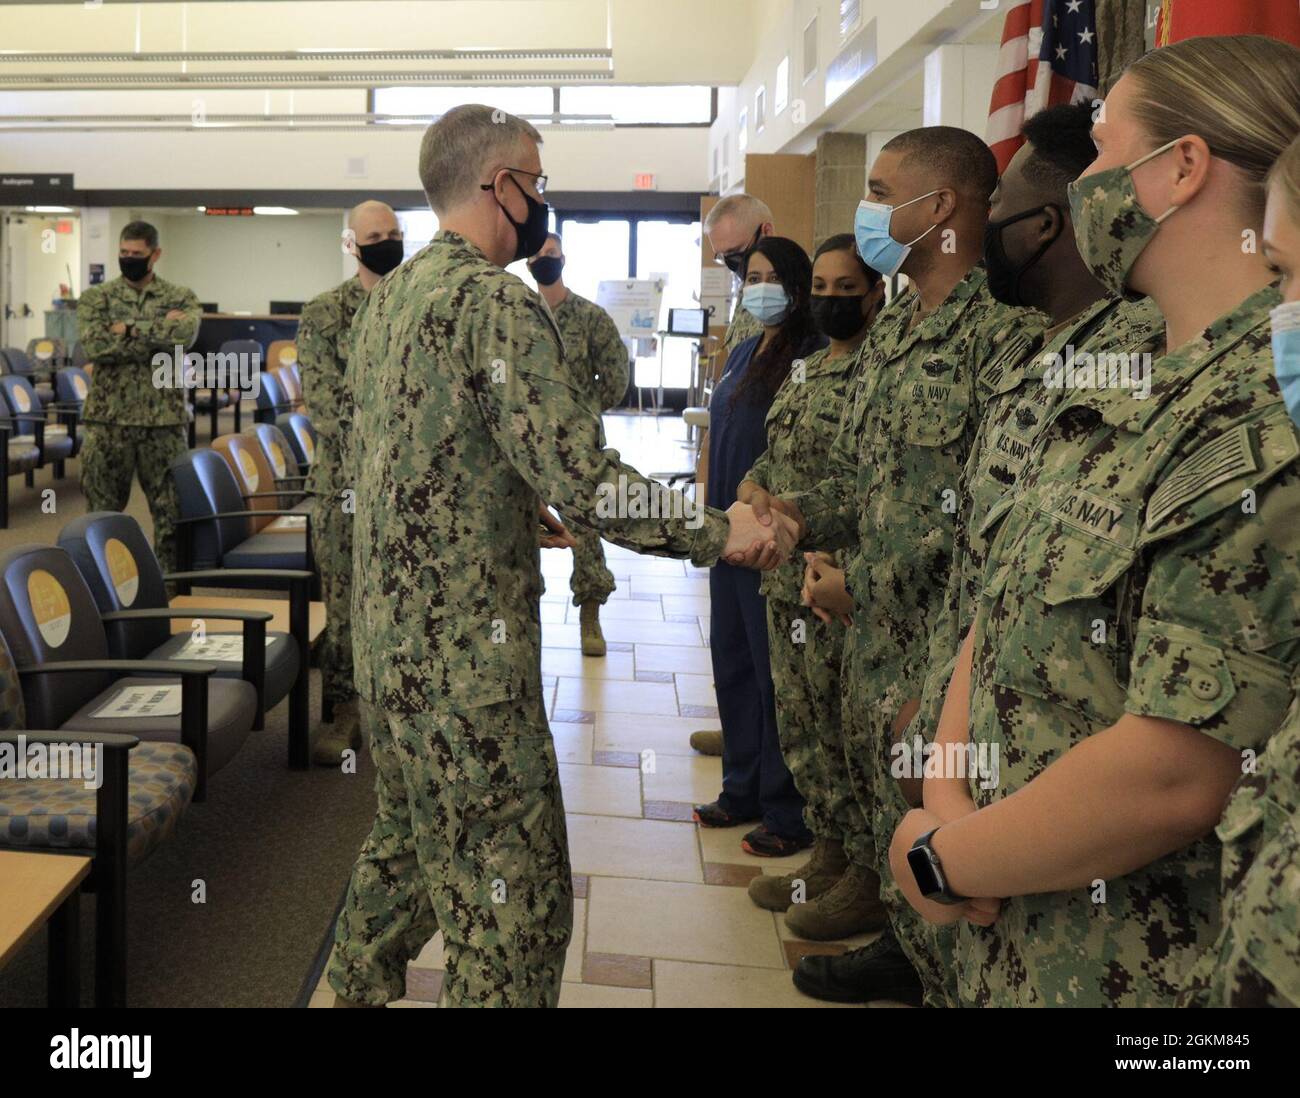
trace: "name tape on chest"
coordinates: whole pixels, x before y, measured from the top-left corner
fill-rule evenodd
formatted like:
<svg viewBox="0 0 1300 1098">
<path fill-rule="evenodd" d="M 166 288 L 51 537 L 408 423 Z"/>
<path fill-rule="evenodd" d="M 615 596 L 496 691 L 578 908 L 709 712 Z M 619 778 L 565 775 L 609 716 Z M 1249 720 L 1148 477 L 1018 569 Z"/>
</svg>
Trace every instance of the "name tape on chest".
<svg viewBox="0 0 1300 1098">
<path fill-rule="evenodd" d="M 1128 545 L 1123 535 L 1127 511 L 1123 504 L 1078 488 L 1069 488 L 1061 491 L 1044 503 L 1043 511 L 1069 525 L 1117 544 Z"/>
</svg>

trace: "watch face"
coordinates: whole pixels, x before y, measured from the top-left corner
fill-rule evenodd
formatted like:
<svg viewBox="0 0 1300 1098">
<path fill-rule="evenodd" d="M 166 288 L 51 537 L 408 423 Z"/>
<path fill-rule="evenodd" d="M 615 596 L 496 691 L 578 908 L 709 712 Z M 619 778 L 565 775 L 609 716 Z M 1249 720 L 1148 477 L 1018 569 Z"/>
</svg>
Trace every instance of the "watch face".
<svg viewBox="0 0 1300 1098">
<path fill-rule="evenodd" d="M 913 848 L 907 852 L 907 859 L 919 888 L 923 896 L 929 897 L 941 891 L 941 886 L 939 880 L 925 848 Z"/>
</svg>

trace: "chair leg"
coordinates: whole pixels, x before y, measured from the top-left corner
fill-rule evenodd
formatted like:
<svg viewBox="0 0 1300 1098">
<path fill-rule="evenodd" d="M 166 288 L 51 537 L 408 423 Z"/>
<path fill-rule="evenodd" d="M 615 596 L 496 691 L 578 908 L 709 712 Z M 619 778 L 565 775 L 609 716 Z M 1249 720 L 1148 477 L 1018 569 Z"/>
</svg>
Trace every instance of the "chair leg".
<svg viewBox="0 0 1300 1098">
<path fill-rule="evenodd" d="M 310 711 L 309 668 L 310 651 L 309 628 L 310 597 L 308 583 L 296 580 L 290 587 L 290 631 L 299 647 L 300 660 L 298 672 L 291 690 L 289 717 L 289 765 L 291 769 L 306 770 L 310 765 Z"/>
<path fill-rule="evenodd" d="M 34 488 L 34 469 L 27 469 L 24 474 L 24 481 L 27 488 Z"/>
<path fill-rule="evenodd" d="M 54 477 L 56 481 L 65 479 L 65 461 L 60 460 L 53 463 Z"/>
<path fill-rule="evenodd" d="M 210 419 L 210 443 L 218 437 L 219 429 L 218 419 L 219 415 L 219 390 L 211 390 L 211 396 Z"/>
<path fill-rule="evenodd" d="M 242 390 L 236 390 L 233 395 L 234 408 L 235 432 L 240 433 L 242 429 L 241 427 L 242 407 Z"/>
<path fill-rule="evenodd" d="M 0 478 L 0 529 L 7 529 L 9 522 L 9 471 L 6 469 L 4 476 Z"/>
<path fill-rule="evenodd" d="M 95 1003 L 98 1008 L 123 1008 L 126 1004 L 126 906 L 128 774 L 128 752 L 110 750 L 103 753 L 103 780 L 97 795 L 97 826 L 95 862 L 92 871 L 96 889 Z"/>
<path fill-rule="evenodd" d="M 54 912 L 48 923 L 47 986 L 47 1003 L 50 1008 L 60 1009 L 75 1008 L 80 1005 L 80 885 Z"/>
</svg>

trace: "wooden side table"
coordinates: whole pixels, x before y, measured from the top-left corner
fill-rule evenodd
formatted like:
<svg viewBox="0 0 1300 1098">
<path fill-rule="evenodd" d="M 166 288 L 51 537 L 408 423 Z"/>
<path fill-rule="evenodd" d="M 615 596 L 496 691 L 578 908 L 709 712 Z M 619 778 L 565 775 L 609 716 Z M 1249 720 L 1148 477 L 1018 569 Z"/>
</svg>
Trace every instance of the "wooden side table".
<svg viewBox="0 0 1300 1098">
<path fill-rule="evenodd" d="M 0 970 L 4 967 L 45 923 L 49 922 L 49 940 L 47 976 L 48 1004 L 52 1007 L 75 1007 L 79 1005 L 80 981 L 80 884 L 90 872 L 92 861 L 86 856 L 0 850 Z"/>
</svg>

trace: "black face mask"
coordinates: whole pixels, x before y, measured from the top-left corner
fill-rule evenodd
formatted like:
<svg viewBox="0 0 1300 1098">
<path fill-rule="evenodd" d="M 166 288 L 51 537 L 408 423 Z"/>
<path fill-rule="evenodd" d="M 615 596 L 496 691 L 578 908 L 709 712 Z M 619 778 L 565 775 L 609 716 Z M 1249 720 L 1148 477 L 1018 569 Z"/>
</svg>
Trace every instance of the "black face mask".
<svg viewBox="0 0 1300 1098">
<path fill-rule="evenodd" d="M 523 195 L 529 209 L 524 222 L 517 222 L 501 202 L 497 200 L 506 218 L 516 231 L 517 243 L 513 261 L 529 258 L 537 254 L 545 243 L 549 232 L 549 207 L 547 203 L 538 200 L 529 195 L 511 174 L 511 180 Z"/>
<path fill-rule="evenodd" d="M 1038 215 L 1048 209 L 1056 210 L 1061 226 L 1064 224 L 1062 211 L 1054 204 L 1046 204 L 996 222 L 986 223 L 984 239 L 984 257 L 989 290 L 993 297 L 1001 303 L 1013 306 L 1022 306 L 1026 304 L 1021 295 L 1020 286 L 1023 275 L 1039 261 L 1060 235 L 1060 228 L 1052 239 L 1043 244 L 1033 255 L 1018 265 L 1012 263 L 1006 253 L 1002 239 L 1002 231 L 1009 225 Z"/>
<path fill-rule="evenodd" d="M 122 276 L 129 281 L 136 282 L 144 280 L 149 275 L 149 257 L 119 256 L 119 268 Z"/>
<path fill-rule="evenodd" d="M 547 256 L 535 259 L 530 265 L 530 271 L 539 285 L 548 287 L 555 284 L 561 277 L 564 261 L 562 257 Z"/>
<path fill-rule="evenodd" d="M 738 251 L 721 255 L 724 265 L 735 275 L 740 276 L 745 258 L 761 238 L 761 225 L 756 231 L 754 236 L 749 245 Z"/>
<path fill-rule="evenodd" d="M 400 265 L 404 256 L 404 243 L 400 240 L 385 239 L 371 244 L 358 245 L 358 253 L 361 264 L 373 273 L 382 277 Z"/>
<path fill-rule="evenodd" d="M 858 334 L 869 322 L 862 312 L 862 305 L 869 294 L 851 296 L 811 295 L 811 311 L 814 322 L 818 329 L 829 338 L 842 341 L 847 340 Z"/>
</svg>

